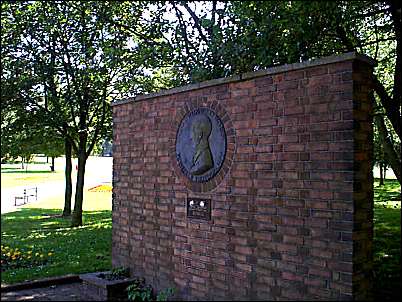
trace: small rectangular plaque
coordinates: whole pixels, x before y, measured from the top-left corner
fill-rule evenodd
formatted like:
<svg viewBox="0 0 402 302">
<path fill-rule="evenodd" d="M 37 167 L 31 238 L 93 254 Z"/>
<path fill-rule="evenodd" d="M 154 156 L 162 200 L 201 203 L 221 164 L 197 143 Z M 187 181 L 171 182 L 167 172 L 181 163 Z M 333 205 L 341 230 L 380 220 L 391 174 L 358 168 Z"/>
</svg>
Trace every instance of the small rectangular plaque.
<svg viewBox="0 0 402 302">
<path fill-rule="evenodd" d="M 188 198 L 187 199 L 187 217 L 189 218 L 193 218 L 205 220 L 211 220 L 211 201 L 210 199 Z"/>
</svg>

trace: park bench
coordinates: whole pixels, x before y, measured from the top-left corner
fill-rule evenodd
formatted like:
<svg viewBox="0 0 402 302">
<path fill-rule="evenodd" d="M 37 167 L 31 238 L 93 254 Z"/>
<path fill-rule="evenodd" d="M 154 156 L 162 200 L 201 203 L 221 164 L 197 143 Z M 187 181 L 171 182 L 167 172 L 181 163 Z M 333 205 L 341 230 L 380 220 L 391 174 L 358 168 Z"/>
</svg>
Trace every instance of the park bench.
<svg viewBox="0 0 402 302">
<path fill-rule="evenodd" d="M 23 196 L 15 196 L 15 206 L 17 206 L 17 200 L 22 199 L 24 204 L 28 203 L 30 197 L 35 197 L 35 200 L 37 200 L 37 194 L 38 190 L 37 187 L 33 187 L 35 188 L 25 188 L 23 191 Z"/>
</svg>

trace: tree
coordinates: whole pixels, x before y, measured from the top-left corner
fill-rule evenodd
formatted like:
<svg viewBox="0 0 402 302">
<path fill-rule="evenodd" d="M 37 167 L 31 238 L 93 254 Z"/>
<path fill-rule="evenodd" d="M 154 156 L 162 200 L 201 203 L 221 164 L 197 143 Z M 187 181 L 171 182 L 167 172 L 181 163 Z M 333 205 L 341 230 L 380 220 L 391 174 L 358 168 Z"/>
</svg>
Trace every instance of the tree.
<svg viewBox="0 0 402 302">
<path fill-rule="evenodd" d="M 234 1 L 226 3 L 216 1 L 208 2 L 203 9 L 197 9 L 197 2 L 170 1 L 164 8 L 177 16 L 171 22 L 177 33 L 173 36 L 172 43 L 176 51 L 175 61 L 177 66 L 185 66 L 182 71 L 187 74 L 181 76 L 182 82 L 191 82 L 232 75 L 238 73 L 252 71 L 277 65 L 296 62 L 328 55 L 350 51 L 358 51 L 369 55 L 379 61 L 373 79 L 376 98 L 381 114 L 375 116 L 383 146 L 391 167 L 400 182 L 401 178 L 401 168 L 400 150 L 401 132 L 400 128 L 401 110 L 401 4 L 397 1 L 372 2 L 368 1 L 339 1 L 335 2 L 313 1 L 308 2 L 292 1 Z"/>
<path fill-rule="evenodd" d="M 1 142 L 2 158 L 13 158 L 22 157 L 22 164 L 24 160 L 29 163 L 29 159 L 35 154 L 42 153 L 52 157 L 52 158 L 60 156 L 63 152 L 62 140 L 58 134 L 41 123 L 41 119 L 36 111 L 31 111 L 20 108 L 19 111 L 16 106 L 11 110 L 8 108 L 2 108 L 1 113 L 2 118 L 1 135 Z M 54 162 L 51 167 L 51 170 L 54 171 Z"/>
<path fill-rule="evenodd" d="M 17 93 L 2 93 L 2 99 L 22 103 L 24 108 L 33 108 L 45 116 L 48 125 L 57 131 L 65 140 L 67 151 L 70 146 L 78 158 L 78 169 L 74 208 L 72 218 L 72 226 L 82 225 L 82 210 L 85 167 L 87 159 L 99 138 L 104 137 L 111 127 L 111 115 L 110 104 L 114 99 L 155 89 L 152 84 L 154 79 L 147 69 L 156 66 L 163 52 L 163 44 L 158 41 L 158 31 L 153 29 L 159 22 L 154 22 L 153 18 L 159 18 L 157 10 L 147 16 L 143 14 L 148 2 L 105 2 L 91 1 L 69 2 L 65 1 L 47 2 L 27 2 L 2 3 L 2 27 L 2 45 L 6 46 L 2 53 L 2 62 L 4 56 L 6 71 L 5 76 L 10 84 L 7 90 Z"/>
</svg>

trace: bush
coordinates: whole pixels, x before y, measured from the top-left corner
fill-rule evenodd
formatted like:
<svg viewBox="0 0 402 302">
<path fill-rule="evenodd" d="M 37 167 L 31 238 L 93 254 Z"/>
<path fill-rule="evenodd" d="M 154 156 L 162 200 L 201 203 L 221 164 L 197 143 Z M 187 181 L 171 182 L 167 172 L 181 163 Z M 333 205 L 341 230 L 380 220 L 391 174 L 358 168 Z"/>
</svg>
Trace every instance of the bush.
<svg viewBox="0 0 402 302">
<path fill-rule="evenodd" d="M 129 301 L 166 301 L 169 297 L 173 296 L 175 290 L 173 288 L 169 288 L 157 294 L 156 295 L 151 285 L 146 285 L 144 277 L 136 280 L 133 284 L 127 287 L 128 297 Z"/>
</svg>

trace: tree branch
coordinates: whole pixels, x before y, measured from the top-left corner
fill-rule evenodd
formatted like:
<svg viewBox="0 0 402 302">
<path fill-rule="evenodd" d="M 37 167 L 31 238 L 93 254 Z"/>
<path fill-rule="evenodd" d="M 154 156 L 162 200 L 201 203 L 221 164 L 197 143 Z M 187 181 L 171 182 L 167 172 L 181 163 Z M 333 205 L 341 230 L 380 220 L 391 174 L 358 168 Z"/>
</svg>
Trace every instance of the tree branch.
<svg viewBox="0 0 402 302">
<path fill-rule="evenodd" d="M 391 123 L 395 131 L 401 140 L 401 123 L 400 110 L 398 104 L 391 99 L 387 93 L 384 86 L 382 84 L 374 74 L 373 77 L 374 91 L 377 93 L 384 108 L 387 116 Z"/>
<path fill-rule="evenodd" d="M 402 41 L 401 33 L 402 19 L 402 6 L 400 1 L 394 0 L 390 0 L 392 1 L 387 1 L 391 15 L 392 22 L 396 37 L 396 53 L 397 57 L 396 58 L 394 78 L 393 97 L 396 104 L 400 108 L 402 104 L 402 62 L 402 45 L 401 47 Z M 400 132 L 398 137 L 401 137 Z"/>
<path fill-rule="evenodd" d="M 101 119 L 99 119 L 95 128 L 95 131 L 87 151 L 86 152 L 86 156 L 88 157 L 92 151 L 94 147 L 101 129 L 104 123 L 106 115 L 106 109 L 108 106 L 108 104 L 106 102 L 107 82 L 108 81 L 105 81 L 103 89 L 102 102 L 102 112 Z"/>
<path fill-rule="evenodd" d="M 346 51 L 354 51 L 356 48 L 354 44 L 352 42 L 347 36 L 345 29 L 338 24 L 336 28 L 336 32 L 341 41 L 345 48 L 346 46 Z"/>
<path fill-rule="evenodd" d="M 374 121 L 377 127 L 379 134 L 379 136 L 385 152 L 387 156 L 387 161 L 389 162 L 391 167 L 399 182 L 400 184 L 401 182 L 401 161 L 398 155 L 394 149 L 392 142 L 390 141 L 389 134 L 385 125 L 384 121 L 383 116 L 379 115 L 375 115 L 377 116 L 374 116 Z"/>
<path fill-rule="evenodd" d="M 179 22 L 179 25 L 181 29 L 184 40 L 184 43 L 187 55 L 189 57 L 194 61 L 192 62 L 197 62 L 197 61 L 192 55 L 189 49 L 189 45 L 191 45 L 194 50 L 195 48 L 189 40 L 187 34 L 187 30 L 182 17 L 183 16 L 182 12 L 178 9 L 174 3 L 172 4 L 175 10 L 175 12 Z"/>
<path fill-rule="evenodd" d="M 194 21 L 194 24 L 198 31 L 200 35 L 200 36 L 205 43 L 208 43 L 209 41 L 209 40 L 204 34 L 200 25 L 200 22 L 198 17 L 191 9 L 188 5 L 187 2 L 184 1 L 180 3 L 185 7 L 185 8 L 188 12 Z"/>
</svg>

